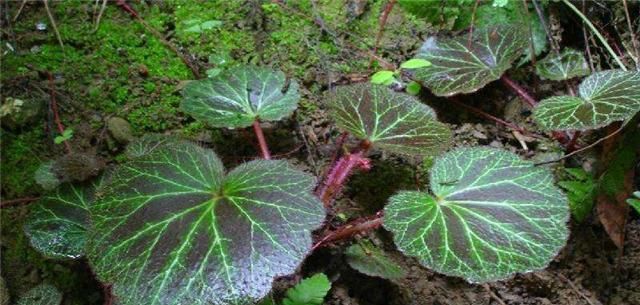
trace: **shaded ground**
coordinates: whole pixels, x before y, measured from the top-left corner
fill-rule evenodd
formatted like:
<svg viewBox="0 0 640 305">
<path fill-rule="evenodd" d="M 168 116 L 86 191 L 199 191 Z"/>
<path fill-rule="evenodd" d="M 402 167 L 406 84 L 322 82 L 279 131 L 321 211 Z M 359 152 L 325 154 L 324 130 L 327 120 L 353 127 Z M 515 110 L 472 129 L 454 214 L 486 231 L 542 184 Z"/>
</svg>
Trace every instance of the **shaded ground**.
<svg viewBox="0 0 640 305">
<path fill-rule="evenodd" d="M 57 2 L 50 4 L 65 46 L 59 46 L 42 3 L 28 2 L 15 22 L 9 22 L 17 13 L 20 1 L 3 1 L 2 90 L 3 103 L 9 97 L 27 102 L 35 111 L 11 124 L 5 119 L 2 127 L 2 200 L 39 196 L 43 191 L 33 178 L 40 164 L 65 154 L 64 145 L 52 143 L 57 131 L 50 105 L 54 90 L 63 124 L 75 132 L 69 143 L 73 151 L 95 157 L 99 165 L 119 162 L 124 143 L 107 125 L 109 118 L 120 117 L 127 121 L 135 137 L 149 132 L 179 134 L 215 149 L 229 165 L 254 158 L 257 152 L 252 133 L 240 130 L 211 130 L 178 111 L 182 81 L 197 78 L 184 62 L 147 29 L 114 4 L 108 4 L 96 31 L 94 3 Z M 334 86 L 364 79 L 370 73 L 367 52 L 373 46 L 384 1 L 302 1 L 291 4 L 292 12 L 276 4 L 253 1 L 224 1 L 204 2 L 164 1 L 151 4 L 135 2 L 134 6 L 149 25 L 171 42 L 198 71 L 201 77 L 234 64 L 251 63 L 276 67 L 303 83 L 301 107 L 291 120 L 267 126 L 265 131 L 274 155 L 293 158 L 299 165 L 320 176 L 332 156 L 338 132 L 324 113 L 322 99 L 323 93 Z M 640 221 L 637 217 L 628 224 L 625 252 L 620 255 L 595 219 L 573 225 L 573 235 L 568 245 L 548 269 L 486 286 L 469 284 L 459 279 L 435 274 L 395 251 L 388 232 L 377 232 L 366 236 L 387 250 L 408 273 L 406 278 L 392 281 L 365 276 L 349 268 L 343 258 L 344 244 L 322 249 L 310 257 L 302 268 L 304 275 L 323 271 L 335 282 L 326 303 L 339 305 L 414 304 L 640 304 Z M 65 293 L 64 304 L 103 304 L 102 288 L 84 262 L 59 262 L 47 260 L 30 248 L 21 228 L 28 206 L 2 208 L 2 274 L 12 299 L 41 282 L 51 282 Z M 414 189 L 424 184 L 430 160 L 409 160 L 396 156 L 373 152 L 374 170 L 354 176 L 336 210 L 350 217 L 368 215 L 380 209 L 388 197 L 399 189 Z M 437 110 L 441 118 L 455 130 L 457 145 L 487 145 L 505 148 L 527 156 L 558 152 L 554 143 L 546 139 L 527 139 L 527 151 L 513 134 L 462 111 L 443 100 L 424 93 L 421 97 Z M 428 24 L 396 8 L 392 12 L 378 51 L 388 61 L 398 63 L 410 57 L 426 36 L 435 31 Z M 526 109 L 500 86 L 492 84 L 466 102 L 531 128 Z M 222 21 L 217 27 L 199 33 L 188 30 L 195 24 L 211 20 Z M 284 280 L 275 285 L 283 289 L 291 283 Z M 547 85 L 545 93 L 553 94 L 554 86 Z M 48 78 L 49 72 L 53 75 L 53 87 Z"/>
</svg>

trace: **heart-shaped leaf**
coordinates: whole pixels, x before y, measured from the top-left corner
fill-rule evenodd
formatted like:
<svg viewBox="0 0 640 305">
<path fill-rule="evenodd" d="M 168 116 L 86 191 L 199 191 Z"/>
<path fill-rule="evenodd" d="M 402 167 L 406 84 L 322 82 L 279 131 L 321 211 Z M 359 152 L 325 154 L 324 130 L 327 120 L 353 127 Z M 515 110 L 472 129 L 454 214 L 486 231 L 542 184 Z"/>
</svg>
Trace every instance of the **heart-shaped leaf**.
<svg viewBox="0 0 640 305">
<path fill-rule="evenodd" d="M 276 121 L 291 115 L 296 108 L 299 99 L 298 84 L 293 80 L 288 83 L 283 72 L 260 67 L 248 66 L 232 68 L 214 77 L 190 82 L 183 90 L 184 99 L 180 106 L 182 110 L 195 118 L 208 124 L 213 127 L 224 127 L 233 128 L 248 127 L 257 119 L 265 121 Z"/>
<path fill-rule="evenodd" d="M 311 231 L 323 221 L 324 213 L 321 202 L 310 192 L 316 182 L 313 177 L 293 168 L 285 161 L 258 160 L 243 164 L 225 175 L 221 161 L 213 152 L 184 141 L 184 144 L 163 146 L 119 166 L 101 189 L 102 196 L 91 207 L 93 224 L 90 233 L 87 255 L 97 274 L 104 282 L 113 283 L 113 293 L 122 305 L 235 304 L 253 304 L 270 292 L 273 277 L 292 273 L 311 248 Z"/>
<path fill-rule="evenodd" d="M 534 117 L 536 121 L 544 130 L 564 130 L 569 129 L 578 130 L 593 129 L 605 126 L 615 121 L 625 120 L 635 115 L 640 109 L 640 71 L 633 71 L 609 70 L 595 73 L 586 78 L 579 86 L 579 97 L 567 96 L 557 96 L 542 100 L 534 110 Z"/>
<path fill-rule="evenodd" d="M 96 188 L 100 181 L 78 185 L 66 183 L 44 196 L 32 206 L 24 227 L 25 233 L 29 238 L 32 246 L 46 257 L 56 259 L 75 259 L 84 255 L 84 250 L 90 218 L 89 213 L 89 206 L 93 201 Z"/>
<path fill-rule="evenodd" d="M 429 37 L 420 49 L 416 57 L 430 61 L 430 66 L 416 70 L 415 78 L 420 81 L 436 95 L 441 96 L 450 96 L 461 93 L 469 93 L 474 92 L 500 77 L 522 53 L 524 49 L 528 44 L 528 37 L 521 26 L 514 26 L 499 25 L 492 27 L 475 29 L 470 40 L 468 34 L 464 34 L 451 38 Z"/>
<path fill-rule="evenodd" d="M 583 53 L 572 49 L 566 49 L 558 55 L 554 52 L 549 53 L 545 58 L 539 61 L 536 65 L 536 72 L 541 78 L 546 79 L 559 81 L 590 74 L 590 70 Z"/>
<path fill-rule="evenodd" d="M 443 274 L 462 277 L 471 282 L 482 282 L 505 279 L 517 272 L 526 272 L 544 268 L 565 244 L 569 233 L 566 223 L 569 217 L 569 210 L 566 197 L 553 183 L 553 176 L 544 168 L 534 167 L 532 162 L 522 160 L 515 154 L 501 150 L 485 148 L 461 148 L 448 153 L 436 160 L 430 174 L 430 183 L 433 194 L 415 191 L 403 191 L 390 198 L 390 203 L 385 209 L 385 228 L 394 233 L 394 240 L 399 249 L 408 255 L 417 257 L 423 265 Z"/>
<path fill-rule="evenodd" d="M 332 116 L 339 127 L 351 133 L 361 139 L 366 139 L 382 149 L 398 153 L 424 155 L 436 153 L 447 148 L 451 141 L 451 133 L 448 127 L 436 120 L 435 112 L 429 107 L 419 102 L 415 97 L 405 94 L 395 92 L 388 88 L 383 86 L 362 83 L 338 88 L 330 97 L 328 105 Z"/>
</svg>

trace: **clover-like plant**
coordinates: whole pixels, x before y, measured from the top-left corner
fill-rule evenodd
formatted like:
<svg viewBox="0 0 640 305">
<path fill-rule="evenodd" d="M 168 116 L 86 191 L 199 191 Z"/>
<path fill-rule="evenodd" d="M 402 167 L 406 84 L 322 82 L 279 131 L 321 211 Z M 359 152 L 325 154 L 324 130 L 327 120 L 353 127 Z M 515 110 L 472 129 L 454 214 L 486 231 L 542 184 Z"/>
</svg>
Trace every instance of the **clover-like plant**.
<svg viewBox="0 0 640 305">
<path fill-rule="evenodd" d="M 266 159 L 270 158 L 259 122 L 264 121 L 276 121 L 291 115 L 296 108 L 299 99 L 298 86 L 297 82 L 293 81 L 288 82 L 283 72 L 261 67 L 249 66 L 240 66 L 225 71 L 214 77 L 190 82 L 183 90 L 184 99 L 181 105 L 181 109 L 195 118 L 213 127 L 241 128 L 253 126 L 263 154 Z"/>
<path fill-rule="evenodd" d="M 555 96 L 542 100 L 534 110 L 534 117 L 536 121 L 544 130 L 583 130 L 600 128 L 613 122 L 626 120 L 634 116 L 640 109 L 640 72 L 633 71 L 609 70 L 594 73 L 582 81 L 579 87 L 579 96 Z"/>
<path fill-rule="evenodd" d="M 178 145 L 167 145 L 117 167 L 101 189 L 101 196 L 91 207 L 93 225 L 90 230 L 87 255 L 99 279 L 113 284 L 113 292 L 121 304 L 248 304 L 255 303 L 269 292 L 274 276 L 292 273 L 307 253 L 311 245 L 310 231 L 319 226 L 325 216 L 321 204 L 311 193 L 316 180 L 309 175 L 295 169 L 285 161 L 257 160 L 243 164 L 225 174 L 222 163 L 213 152 L 188 142 L 183 142 Z"/>
<path fill-rule="evenodd" d="M 90 220 L 89 213 L 89 205 L 94 199 L 98 182 L 78 184 L 65 183 L 50 193 L 42 197 L 33 207 L 25 225 L 25 233 L 30 239 L 32 246 L 46 257 L 56 259 L 74 259 L 84 256 L 84 249 Z"/>
<path fill-rule="evenodd" d="M 508 278 L 516 272 L 525 272 L 544 268 L 565 244 L 568 234 L 566 223 L 569 217 L 569 211 L 565 195 L 553 183 L 553 176 L 544 168 L 534 166 L 532 162 L 521 160 L 517 155 L 503 150 L 484 148 L 461 148 L 448 153 L 437 159 L 430 173 L 430 185 L 432 193 L 413 191 L 403 191 L 391 197 L 385 211 L 384 227 L 394 234 L 394 240 L 399 249 L 408 255 L 417 257 L 422 264 L 441 273 L 462 277 L 472 282 L 484 282 Z"/>
<path fill-rule="evenodd" d="M 513 62 L 522 55 L 523 50 L 528 46 L 528 38 L 524 33 L 521 26 L 515 25 L 499 25 L 475 29 L 471 35 L 465 34 L 451 38 L 429 37 L 420 49 L 416 57 L 429 61 L 431 65 L 423 68 L 417 69 L 415 73 L 415 79 L 431 90 L 436 96 L 450 96 L 462 93 L 469 93 L 474 92 L 491 82 L 500 78 L 505 71 L 510 68 Z"/>
<path fill-rule="evenodd" d="M 349 152 L 346 147 L 320 184 L 310 175 L 296 169 L 285 160 L 257 159 L 227 171 L 215 153 L 185 140 L 157 135 L 148 135 L 129 145 L 124 154 L 128 159 L 109 171 L 96 188 L 64 185 L 35 205 L 26 229 L 36 248 L 52 258 L 74 258 L 85 255 L 99 279 L 109 285 L 119 305 L 254 304 L 268 296 L 274 277 L 293 273 L 312 249 L 362 230 L 383 226 L 393 233 L 397 248 L 436 271 L 478 282 L 503 279 L 515 273 L 544 268 L 565 242 L 568 234 L 566 223 L 569 213 L 565 196 L 552 184 L 552 177 L 545 168 L 536 167 L 512 153 L 495 149 L 475 148 L 457 149 L 438 158 L 431 172 L 431 193 L 404 190 L 392 197 L 386 208 L 363 221 L 332 230 L 312 242 L 311 232 L 323 223 L 328 208 L 355 169 L 368 169 L 371 165 L 366 154 L 372 147 L 407 156 L 434 156 L 449 148 L 452 136 L 447 126 L 437 120 L 435 111 L 412 96 L 394 91 L 384 86 L 366 83 L 340 87 L 328 97 L 328 108 L 338 127 L 360 139 L 360 145 Z M 250 67 L 230 70 L 211 80 L 193 82 L 185 89 L 183 109 L 213 126 L 238 127 L 255 126 L 260 119 L 281 119 L 295 109 L 295 82 L 291 81 L 287 92 L 283 74 L 262 68 Z M 387 277 L 400 277 L 404 273 L 380 252 L 376 260 L 386 265 L 379 269 L 363 261 L 364 249 L 351 247 L 347 254 L 352 266 L 364 273 Z M 325 276 L 316 290 L 296 289 L 287 295 L 284 304 L 319 303 L 331 285 Z M 305 280 L 300 286 L 310 286 L 315 280 Z"/>
<path fill-rule="evenodd" d="M 566 49 L 557 54 L 553 52 L 549 53 L 545 58 L 539 61 L 536 65 L 536 72 L 541 78 L 546 79 L 560 81 L 582 76 L 590 75 L 590 70 L 584 55 L 579 51 L 572 49 Z"/>
</svg>

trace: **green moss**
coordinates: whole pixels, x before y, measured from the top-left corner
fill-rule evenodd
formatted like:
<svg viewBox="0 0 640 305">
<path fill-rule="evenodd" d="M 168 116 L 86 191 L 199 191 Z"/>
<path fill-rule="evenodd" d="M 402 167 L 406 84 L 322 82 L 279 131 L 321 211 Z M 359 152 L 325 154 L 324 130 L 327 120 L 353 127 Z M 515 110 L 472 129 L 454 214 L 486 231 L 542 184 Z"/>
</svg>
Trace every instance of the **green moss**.
<svg viewBox="0 0 640 305">
<path fill-rule="evenodd" d="M 35 181 L 34 175 L 40 164 L 41 153 L 44 149 L 43 144 L 44 136 L 42 128 L 33 128 L 32 130 L 20 133 L 19 135 L 10 134 L 4 130 L 0 131 L 1 140 L 2 156 L 0 160 L 2 171 L 2 178 L 0 184 L 2 188 L 3 198 L 16 198 L 34 194 L 38 192 L 40 188 Z"/>
</svg>

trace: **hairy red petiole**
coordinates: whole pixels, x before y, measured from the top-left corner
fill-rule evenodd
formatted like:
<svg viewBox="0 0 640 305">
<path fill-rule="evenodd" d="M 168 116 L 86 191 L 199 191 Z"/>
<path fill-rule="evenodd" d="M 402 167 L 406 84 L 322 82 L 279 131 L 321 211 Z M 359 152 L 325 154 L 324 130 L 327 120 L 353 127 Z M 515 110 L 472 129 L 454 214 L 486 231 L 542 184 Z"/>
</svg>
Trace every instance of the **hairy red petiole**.
<svg viewBox="0 0 640 305">
<path fill-rule="evenodd" d="M 253 124 L 253 128 L 256 135 L 261 152 L 263 158 L 267 160 L 271 160 L 271 156 L 261 127 L 260 124 L 259 120 L 255 120 Z"/>
<path fill-rule="evenodd" d="M 325 208 L 329 208 L 336 196 L 341 190 L 349 177 L 355 169 L 368 170 L 371 168 L 370 160 L 364 156 L 372 144 L 368 141 L 363 141 L 357 149 L 349 153 L 346 153 L 335 162 L 322 183 L 316 190 L 316 194 L 321 200 Z"/>
</svg>

